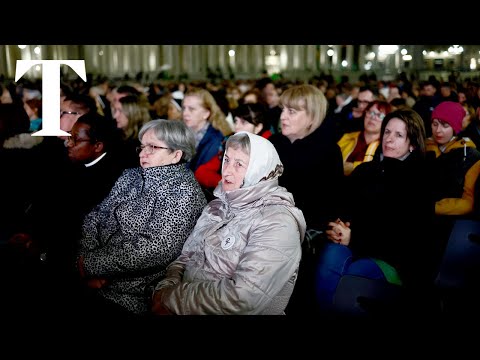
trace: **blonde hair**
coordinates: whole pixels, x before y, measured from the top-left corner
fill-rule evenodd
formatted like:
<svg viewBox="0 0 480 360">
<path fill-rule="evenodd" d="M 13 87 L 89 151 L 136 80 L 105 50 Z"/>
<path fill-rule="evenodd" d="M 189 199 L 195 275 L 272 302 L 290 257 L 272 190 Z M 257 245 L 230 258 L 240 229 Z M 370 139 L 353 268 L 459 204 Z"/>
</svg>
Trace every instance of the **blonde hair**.
<svg viewBox="0 0 480 360">
<path fill-rule="evenodd" d="M 201 88 L 191 88 L 185 95 L 185 97 L 190 96 L 195 96 L 200 99 L 200 104 L 203 108 L 207 109 L 210 113 L 208 120 L 214 128 L 222 132 L 225 137 L 233 132 L 229 125 L 227 121 L 225 116 L 216 102 L 214 98 L 209 91 Z"/>
<path fill-rule="evenodd" d="M 312 123 L 308 130 L 307 134 L 310 134 L 318 128 L 322 123 L 326 116 L 328 105 L 328 101 L 322 91 L 313 85 L 306 84 L 304 85 L 299 85 L 293 86 L 283 92 L 280 97 L 280 102 L 282 106 L 299 110 L 304 110 L 308 116 L 312 117 Z"/>
<path fill-rule="evenodd" d="M 138 97 L 134 95 L 127 96 L 123 97 L 118 101 L 122 104 L 122 110 L 128 120 L 127 128 L 124 131 L 124 139 L 135 138 L 135 140 L 138 136 L 140 128 L 147 122 L 151 120 L 149 110 L 146 106 L 142 105 L 141 101 Z"/>
</svg>

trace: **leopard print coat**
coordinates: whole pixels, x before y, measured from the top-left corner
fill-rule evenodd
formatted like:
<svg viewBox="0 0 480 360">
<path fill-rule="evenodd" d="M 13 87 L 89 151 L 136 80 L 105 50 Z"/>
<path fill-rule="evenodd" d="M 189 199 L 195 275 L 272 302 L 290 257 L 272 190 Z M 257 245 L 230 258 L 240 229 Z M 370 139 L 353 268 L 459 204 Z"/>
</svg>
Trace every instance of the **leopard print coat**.
<svg viewBox="0 0 480 360">
<path fill-rule="evenodd" d="M 154 279 L 164 276 L 166 266 L 178 257 L 187 238 L 206 204 L 205 197 L 192 172 L 183 163 L 159 167 L 127 169 L 117 181 L 107 198 L 85 217 L 79 255 L 83 255 L 85 275 L 107 279 L 107 285 L 100 289 L 100 294 L 105 298 L 124 307 L 130 312 L 141 314 L 148 311 L 147 300 L 144 289 L 146 285 Z"/>
</svg>

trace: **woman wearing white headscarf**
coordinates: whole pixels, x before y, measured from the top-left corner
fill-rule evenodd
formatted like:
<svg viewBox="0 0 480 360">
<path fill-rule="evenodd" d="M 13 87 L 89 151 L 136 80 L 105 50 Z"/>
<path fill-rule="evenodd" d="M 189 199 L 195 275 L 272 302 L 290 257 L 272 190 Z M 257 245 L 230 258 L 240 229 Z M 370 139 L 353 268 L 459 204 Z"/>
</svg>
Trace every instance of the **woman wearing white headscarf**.
<svg viewBox="0 0 480 360">
<path fill-rule="evenodd" d="M 214 191 L 216 198 L 207 205 L 183 248 L 182 253 L 167 269 L 167 276 L 155 286 L 152 311 L 157 314 L 283 314 L 292 292 L 296 280 L 306 226 L 303 214 L 295 205 L 292 194 L 278 184 L 278 177 L 283 173 L 283 166 L 273 145 L 263 137 L 245 132 L 238 132 L 227 140 L 222 169 L 222 179 Z"/>
</svg>

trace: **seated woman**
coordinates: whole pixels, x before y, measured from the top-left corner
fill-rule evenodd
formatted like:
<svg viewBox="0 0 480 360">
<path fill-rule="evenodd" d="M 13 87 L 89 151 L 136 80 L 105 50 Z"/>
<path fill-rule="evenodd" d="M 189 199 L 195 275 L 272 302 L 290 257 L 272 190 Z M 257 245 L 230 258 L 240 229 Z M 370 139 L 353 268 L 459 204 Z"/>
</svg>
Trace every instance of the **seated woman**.
<svg viewBox="0 0 480 360">
<path fill-rule="evenodd" d="M 337 195 L 342 191 L 344 179 L 342 154 L 334 136 L 333 123 L 327 121 L 326 117 L 328 105 L 328 101 L 323 93 L 318 87 L 308 84 L 291 86 L 283 92 L 280 99 L 280 104 L 282 108 L 280 119 L 281 132 L 273 134 L 269 139 L 275 147 L 284 166 L 284 172 L 278 183 L 294 195 L 295 204 L 304 214 L 307 225 L 306 240 L 303 244 L 302 261 L 300 268 L 300 275 L 286 312 L 290 314 L 301 314 L 310 315 L 315 308 L 314 276 L 317 254 L 317 248 L 322 244 L 322 234 L 326 229 L 328 223 L 338 218 L 340 202 Z"/>
<path fill-rule="evenodd" d="M 272 135 L 266 117 L 266 108 L 260 104 L 242 104 L 236 108 L 233 112 L 235 128 L 235 132 L 246 131 L 256 134 L 268 139 Z M 218 154 L 210 159 L 207 163 L 200 165 L 195 172 L 195 176 L 203 188 L 207 190 L 207 194 L 213 191 L 221 179 L 221 166 L 223 161 L 224 147 L 224 142 L 221 149 Z"/>
<path fill-rule="evenodd" d="M 347 133 L 342 136 L 338 143 L 342 153 L 344 170 L 344 173 L 347 177 L 360 163 L 371 161 L 380 142 L 380 133 L 382 122 L 385 116 L 392 111 L 392 107 L 388 102 L 377 100 L 367 105 L 364 121 L 364 130 Z"/>
<path fill-rule="evenodd" d="M 462 130 L 462 122 L 466 113 L 463 107 L 457 102 L 445 101 L 436 106 L 432 113 L 432 137 L 427 139 L 427 155 L 430 161 L 432 175 L 435 179 L 432 185 L 436 202 L 435 211 L 437 215 L 470 215 L 474 209 L 475 189 L 480 172 L 480 152 L 469 138 L 457 136 Z"/>
<path fill-rule="evenodd" d="M 107 304 L 113 303 L 133 314 L 145 314 L 148 310 L 144 289 L 152 280 L 163 276 L 167 265 L 178 257 L 185 241 L 192 230 L 206 203 L 202 190 L 186 164 L 194 155 L 195 141 L 193 134 L 182 122 L 163 120 L 154 120 L 144 124 L 139 133 L 141 145 L 138 149 L 141 167 L 127 169 L 117 181 L 109 195 L 102 203 L 86 216 L 83 226 L 83 234 L 80 245 L 78 264 L 80 275 L 86 279 L 90 287 L 99 288 L 98 293 Z"/>
<path fill-rule="evenodd" d="M 470 138 L 462 136 L 462 125 L 466 112 L 462 105 L 456 102 L 444 101 L 434 108 L 431 119 L 432 136 L 426 140 L 427 158 L 432 179 L 431 186 L 435 203 L 435 230 L 437 262 L 441 260 L 455 221 L 459 218 L 477 218 L 480 213 L 480 204 L 478 200 L 480 195 L 480 184 L 478 180 L 480 172 L 480 153 L 475 144 Z"/>
<path fill-rule="evenodd" d="M 199 166 L 205 163 L 217 154 L 221 146 L 224 137 L 231 134 L 231 129 L 221 109 L 210 92 L 201 88 L 191 88 L 185 95 L 182 105 L 183 110 L 182 114 L 182 118 L 185 123 L 195 134 L 196 148 L 196 154 L 189 163 L 190 169 L 195 172 Z"/>
<path fill-rule="evenodd" d="M 363 163 L 356 168 L 348 179 L 351 192 L 344 198 L 349 200 L 345 207 L 346 216 L 329 223 L 330 229 L 326 231 L 328 242 L 320 254 L 316 274 L 316 289 L 317 301 L 321 311 L 328 311 L 333 302 L 334 294 L 341 277 L 346 274 L 392 282 L 418 291 L 418 302 L 422 301 L 420 292 L 428 290 L 432 268 L 430 256 L 431 246 L 429 239 L 433 214 L 433 203 L 429 190 L 428 172 L 425 165 L 425 131 L 422 119 L 414 110 L 404 109 L 389 113 L 383 121 L 381 132 L 381 146 L 377 152 L 373 161 Z"/>
<path fill-rule="evenodd" d="M 122 160 L 124 168 L 134 168 L 139 166 L 138 157 L 134 150 L 140 145 L 138 136 L 140 127 L 151 120 L 149 109 L 143 101 L 143 97 L 133 95 L 129 95 L 120 98 L 113 106 L 113 116 L 116 122 L 117 126 L 120 130 L 123 138 L 121 149 L 122 153 Z"/>
<path fill-rule="evenodd" d="M 328 104 L 327 100 L 321 91 L 313 85 L 306 84 L 293 86 L 283 92 L 280 101 L 282 108 L 280 119 L 281 133 L 273 134 L 269 139 L 274 145 L 285 168 L 284 173 L 279 181 L 280 185 L 292 192 L 297 207 L 301 209 L 305 216 L 308 228 L 323 231 L 328 223 L 338 217 L 338 199 L 335 194 L 342 189 L 344 180 L 342 155 L 339 147 L 333 139 L 333 134 L 329 124 L 325 120 Z"/>
<path fill-rule="evenodd" d="M 283 314 L 294 287 L 301 255 L 301 247 L 306 227 L 302 212 L 294 206 L 293 195 L 278 185 L 278 177 L 282 174 L 283 166 L 273 145 L 263 137 L 246 132 L 240 132 L 228 138 L 223 162 L 222 179 L 215 190 L 217 198 L 208 204 L 183 248 L 182 253 L 168 268 L 166 277 L 155 286 L 152 312 L 159 314 Z"/>
</svg>

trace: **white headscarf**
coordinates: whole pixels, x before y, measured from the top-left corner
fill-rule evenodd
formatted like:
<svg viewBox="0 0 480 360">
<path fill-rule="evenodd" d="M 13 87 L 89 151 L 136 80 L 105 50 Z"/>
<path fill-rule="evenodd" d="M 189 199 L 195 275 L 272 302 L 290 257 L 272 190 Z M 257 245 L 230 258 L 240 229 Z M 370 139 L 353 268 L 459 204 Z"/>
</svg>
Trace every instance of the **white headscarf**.
<svg viewBox="0 0 480 360">
<path fill-rule="evenodd" d="M 268 140 L 260 136 L 245 131 L 241 131 L 231 136 L 235 136 L 238 134 L 246 134 L 249 136 L 250 144 L 250 158 L 248 167 L 242 188 L 254 185 L 263 180 L 267 180 L 279 177 L 283 172 L 283 165 L 273 144 Z M 222 164 L 222 174 L 223 172 L 224 160 Z"/>
</svg>

